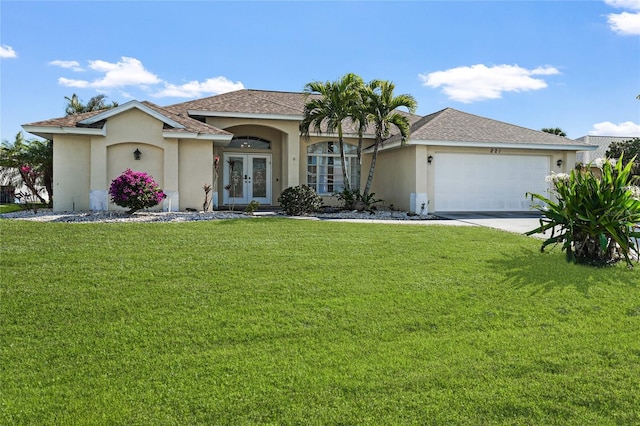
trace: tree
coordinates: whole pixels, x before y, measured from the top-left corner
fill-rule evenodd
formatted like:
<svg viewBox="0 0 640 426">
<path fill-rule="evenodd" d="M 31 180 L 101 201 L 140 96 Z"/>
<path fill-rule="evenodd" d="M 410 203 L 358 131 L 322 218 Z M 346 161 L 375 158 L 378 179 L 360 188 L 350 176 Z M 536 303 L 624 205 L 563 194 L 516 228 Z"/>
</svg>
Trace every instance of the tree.
<svg viewBox="0 0 640 426">
<path fill-rule="evenodd" d="M 351 189 L 345 157 L 343 134 L 343 123 L 352 113 L 359 101 L 360 90 L 363 85 L 362 78 L 350 72 L 335 82 L 321 82 L 317 81 L 306 84 L 304 90 L 308 97 L 303 110 L 303 118 L 300 127 L 303 137 L 308 138 L 311 128 L 320 134 L 323 130 L 323 125 L 326 132 L 332 133 L 337 131 L 339 144 L 340 156 L 343 175 L 344 189 Z M 309 99 L 312 94 L 321 95 Z"/>
<path fill-rule="evenodd" d="M 110 104 L 105 103 L 107 96 L 102 94 L 94 96 L 92 96 L 85 106 L 75 93 L 70 97 L 65 97 L 67 104 L 65 111 L 67 116 L 94 111 L 113 108 L 118 106 L 118 102 L 113 102 Z"/>
<path fill-rule="evenodd" d="M 619 142 L 614 142 L 610 144 L 606 153 L 606 157 L 615 159 L 623 157 L 623 162 L 626 158 L 625 166 L 632 158 L 636 157 L 631 169 L 631 175 L 634 176 L 635 182 L 640 181 L 640 138 L 635 138 L 630 140 Z"/>
<path fill-rule="evenodd" d="M 51 206 L 53 201 L 53 178 L 52 174 L 53 168 L 53 146 L 51 141 L 34 139 L 25 140 L 21 131 L 16 136 L 14 142 L 3 141 L 0 147 L 0 166 L 3 170 L 3 175 L 13 183 L 16 187 L 24 184 L 35 197 L 42 203 L 47 203 L 47 201 L 40 193 L 38 186 L 44 186 L 48 196 L 48 205 Z"/>
<path fill-rule="evenodd" d="M 541 131 L 563 137 L 566 137 L 567 135 L 561 128 L 557 127 L 553 128 L 542 128 Z"/>
<path fill-rule="evenodd" d="M 363 92 L 363 98 L 364 102 L 363 107 L 367 117 L 368 122 L 374 126 L 375 132 L 375 136 L 374 149 L 367 181 L 362 196 L 364 200 L 368 199 L 376 166 L 378 151 L 382 144 L 383 140 L 389 137 L 392 127 L 396 127 L 400 133 L 402 144 L 410 135 L 410 123 L 408 118 L 396 110 L 403 107 L 413 114 L 417 107 L 417 102 L 411 95 L 405 94 L 394 96 L 395 85 L 391 82 L 383 80 L 372 80 L 366 87 Z"/>
</svg>

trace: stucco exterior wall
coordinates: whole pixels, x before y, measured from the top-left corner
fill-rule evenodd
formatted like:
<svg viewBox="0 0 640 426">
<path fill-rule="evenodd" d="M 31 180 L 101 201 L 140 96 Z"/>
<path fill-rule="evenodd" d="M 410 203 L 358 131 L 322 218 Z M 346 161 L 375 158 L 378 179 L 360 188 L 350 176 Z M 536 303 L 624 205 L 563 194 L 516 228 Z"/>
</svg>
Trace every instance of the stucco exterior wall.
<svg viewBox="0 0 640 426">
<path fill-rule="evenodd" d="M 203 186 L 206 184 L 213 186 L 213 142 L 209 141 L 191 140 L 180 140 L 178 153 L 179 161 L 179 180 L 180 208 L 183 210 L 190 208 L 200 211 L 204 200 L 204 194 Z"/>
<path fill-rule="evenodd" d="M 306 162 L 306 153 L 300 151 L 299 121 L 293 120 L 287 120 L 219 117 L 206 117 L 206 123 L 231 132 L 238 136 L 257 136 L 269 140 L 273 143 L 272 152 L 272 202 L 275 206 L 282 190 L 290 186 L 296 186 L 301 182 L 299 171 L 300 163 Z M 219 196 L 221 200 L 223 188 L 219 188 Z M 228 152 L 233 150 L 227 149 L 222 151 Z M 280 151 L 275 151 L 278 145 Z"/>
<path fill-rule="evenodd" d="M 77 211 L 89 209 L 89 195 L 91 175 L 90 165 L 91 155 L 91 141 L 90 137 L 61 135 L 56 135 L 54 139 L 53 160 L 53 189 L 54 193 L 53 207 L 54 211 Z"/>
<path fill-rule="evenodd" d="M 127 168 L 137 172 L 144 172 L 151 176 L 160 187 L 165 190 L 164 179 L 164 150 L 156 146 L 142 143 L 120 143 L 107 146 L 107 191 L 111 181 L 123 173 Z M 109 202 L 109 210 L 128 210 Z M 142 153 L 140 160 L 134 160 L 133 152 L 137 149 Z M 160 205 L 149 210 L 160 210 L 162 206 Z"/>
<path fill-rule="evenodd" d="M 434 182 L 434 168 L 437 162 L 437 154 L 442 153 L 504 155 L 522 155 L 549 156 L 549 170 L 556 173 L 568 173 L 575 163 L 576 153 L 572 151 L 562 151 L 519 149 L 509 149 L 481 148 L 428 146 L 422 145 L 410 145 L 403 148 L 388 150 L 379 152 L 371 193 L 376 193 L 376 198 L 384 200 L 384 205 L 388 206 L 393 205 L 394 208 L 418 213 L 424 201 L 427 212 L 433 212 L 435 187 Z M 367 153 L 363 158 L 363 188 L 368 172 L 372 155 Z M 428 164 L 428 156 L 434 156 L 432 165 Z M 557 165 L 558 160 L 562 160 L 562 166 Z"/>
<path fill-rule="evenodd" d="M 243 149 L 224 147 L 216 149 L 216 155 L 220 155 L 220 161 L 223 161 L 224 154 L 229 152 L 250 154 L 254 153 L 271 154 L 271 181 L 272 205 L 278 205 L 277 200 L 282 191 L 283 176 L 287 167 L 283 165 L 288 163 L 283 153 L 285 150 L 288 139 L 286 134 L 276 128 L 264 126 L 252 125 L 234 125 L 223 129 L 232 133 L 238 137 L 248 136 L 259 137 L 271 142 L 271 149 Z M 218 199 L 223 200 L 224 185 L 223 166 L 221 163 L 220 168 L 218 182 Z"/>
<path fill-rule="evenodd" d="M 382 151 L 378 154 L 371 191 L 376 194 L 374 198 L 383 200 L 385 206 L 393 206 L 394 209 L 409 210 L 411 206 L 411 193 L 426 193 L 426 168 L 421 164 L 426 162 L 426 147 L 420 146 L 408 146 L 401 149 Z M 365 184 L 369 171 L 372 155 L 367 155 L 363 172 Z"/>
<path fill-rule="evenodd" d="M 106 125 L 106 137 L 92 137 L 92 182 L 91 187 L 93 208 L 101 207 L 97 200 L 105 195 L 108 199 L 108 189 L 112 180 L 118 176 L 128 168 L 151 175 L 163 190 L 177 190 L 177 150 L 167 157 L 167 146 L 178 142 L 172 141 L 166 142 L 162 135 L 163 123 L 138 109 L 131 109 L 122 113 L 109 118 Z M 108 210 L 125 210 L 109 201 Z M 141 153 L 140 160 L 135 160 L 133 153 L 137 148 Z M 163 206 L 159 205 L 150 210 L 161 210 Z M 174 175 L 166 179 L 166 172 Z M 174 187 L 167 189 L 167 183 Z"/>
</svg>

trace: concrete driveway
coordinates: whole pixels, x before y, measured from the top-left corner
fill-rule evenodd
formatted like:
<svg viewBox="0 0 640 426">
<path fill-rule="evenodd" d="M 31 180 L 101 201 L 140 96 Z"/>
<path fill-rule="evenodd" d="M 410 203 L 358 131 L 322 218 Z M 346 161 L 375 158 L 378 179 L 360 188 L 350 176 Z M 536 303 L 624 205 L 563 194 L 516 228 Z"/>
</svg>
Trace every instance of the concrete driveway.
<svg viewBox="0 0 640 426">
<path fill-rule="evenodd" d="M 466 212 L 444 213 L 436 213 L 437 216 L 471 225 L 487 227 L 520 234 L 523 234 L 540 226 L 540 221 L 541 213 L 536 211 L 530 212 Z M 541 238 L 549 237 L 548 232 L 543 235 L 537 234 L 533 236 Z"/>
</svg>

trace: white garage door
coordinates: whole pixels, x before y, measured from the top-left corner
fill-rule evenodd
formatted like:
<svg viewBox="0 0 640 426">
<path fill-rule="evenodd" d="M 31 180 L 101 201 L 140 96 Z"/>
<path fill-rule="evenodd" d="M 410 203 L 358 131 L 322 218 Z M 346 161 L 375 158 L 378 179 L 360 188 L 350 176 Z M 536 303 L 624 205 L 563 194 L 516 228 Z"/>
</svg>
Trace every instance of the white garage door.
<svg viewBox="0 0 640 426">
<path fill-rule="evenodd" d="M 544 178 L 550 174 L 549 157 L 544 156 L 463 154 L 442 153 L 435 155 L 432 165 L 434 168 L 435 212 L 474 211 L 530 211 L 531 199 L 525 195 L 527 192 L 545 194 L 548 188 Z"/>
</svg>

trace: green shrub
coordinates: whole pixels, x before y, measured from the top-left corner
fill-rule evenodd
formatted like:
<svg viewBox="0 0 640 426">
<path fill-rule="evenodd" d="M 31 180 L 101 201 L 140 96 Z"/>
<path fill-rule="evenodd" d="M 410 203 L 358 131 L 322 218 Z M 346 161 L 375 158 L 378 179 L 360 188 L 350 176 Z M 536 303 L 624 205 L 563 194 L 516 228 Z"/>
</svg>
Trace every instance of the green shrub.
<svg viewBox="0 0 640 426">
<path fill-rule="evenodd" d="M 260 204 L 257 200 L 253 200 L 246 206 L 245 211 L 245 212 L 249 214 L 253 214 L 259 208 Z"/>
<path fill-rule="evenodd" d="M 375 193 L 368 194 L 366 198 L 355 189 L 344 188 L 341 192 L 334 193 L 334 196 L 336 196 L 344 209 L 353 210 L 365 210 L 369 211 L 373 209 L 375 204 L 384 201 L 379 199 L 375 199 Z"/>
<path fill-rule="evenodd" d="M 287 215 L 295 216 L 308 214 L 316 211 L 322 206 L 322 199 L 317 194 L 313 188 L 307 185 L 298 185 L 300 186 L 286 188 L 278 199 L 278 201 Z"/>
<path fill-rule="evenodd" d="M 622 157 L 617 161 L 600 159 L 587 166 L 585 170 L 572 170 L 570 174 L 553 174 L 547 179 L 553 183 L 557 202 L 538 194 L 529 194 L 535 199 L 543 202 L 534 207 L 544 213 L 539 227 L 525 234 L 529 235 L 551 231 L 551 236 L 543 242 L 541 250 L 552 244 L 562 244 L 562 250 L 566 252 L 567 261 L 601 266 L 613 263 L 624 258 L 628 266 L 632 266 L 631 256 L 639 254 L 638 240 L 640 233 L 637 228 L 640 223 L 640 201 L 636 188 L 630 185 L 633 159 L 624 167 Z M 592 166 L 599 167 L 594 172 Z"/>
</svg>

